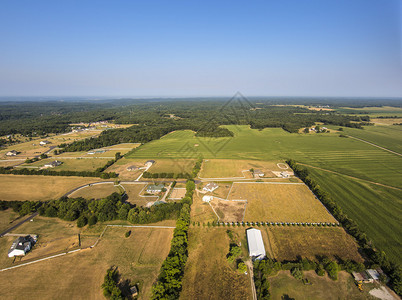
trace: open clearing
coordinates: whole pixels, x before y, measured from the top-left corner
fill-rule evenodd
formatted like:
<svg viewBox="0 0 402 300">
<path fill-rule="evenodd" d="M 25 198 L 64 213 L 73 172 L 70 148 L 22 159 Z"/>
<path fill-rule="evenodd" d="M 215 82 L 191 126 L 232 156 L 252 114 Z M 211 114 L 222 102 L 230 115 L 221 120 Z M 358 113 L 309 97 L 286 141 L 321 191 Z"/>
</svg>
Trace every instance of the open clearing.
<svg viewBox="0 0 402 300">
<path fill-rule="evenodd" d="M 191 227 L 189 231 L 189 257 L 185 269 L 183 283 L 183 288 L 180 299 L 252 299 L 251 291 L 251 287 L 249 275 L 239 274 L 231 269 L 226 259 L 226 255 L 229 250 L 229 245 L 230 241 L 224 229 L 220 228 L 205 228 Z M 244 229 L 241 235 L 240 234 L 244 254 L 247 250 Z"/>
<path fill-rule="evenodd" d="M 366 289 L 362 294 L 358 289 L 351 275 L 346 272 L 339 272 L 337 281 L 333 281 L 326 275 L 322 277 L 318 276 L 314 271 L 303 271 L 303 277 L 308 279 L 313 284 L 309 285 L 304 285 L 301 280 L 298 280 L 291 276 L 289 271 L 281 271 L 276 275 L 268 278 L 271 287 L 270 290 L 272 300 L 293 299 L 315 300 L 322 299 L 334 300 L 343 299 L 375 299 L 369 296 Z"/>
<path fill-rule="evenodd" d="M 234 183 L 230 193 L 228 199 L 233 200 L 247 200 L 247 206 L 244 221 L 254 222 L 258 221 L 279 222 L 336 222 L 336 220 L 332 217 L 321 203 L 304 184 L 266 183 Z"/>
<path fill-rule="evenodd" d="M 92 158 L 94 159 L 72 158 L 68 159 L 56 156 L 56 157 L 45 159 L 29 164 L 24 164 L 18 167 L 22 168 L 27 167 L 35 167 L 39 168 L 43 167 L 47 163 L 49 163 L 55 160 L 59 160 L 63 163 L 61 165 L 53 168 L 48 168 L 48 170 L 61 171 L 65 170 L 70 171 L 94 171 L 100 167 L 103 167 L 108 161 L 108 159 Z"/>
<path fill-rule="evenodd" d="M 193 169 L 195 163 L 195 159 L 178 159 L 180 160 L 172 159 L 157 159 L 156 161 L 155 159 L 155 164 L 153 164 L 149 170 L 149 172 L 154 173 L 176 173 L 174 174 L 183 173 L 191 173 Z"/>
<path fill-rule="evenodd" d="M 347 234 L 341 227 L 328 227 L 324 228 L 289 226 L 266 226 L 258 228 L 267 234 L 263 235 L 266 251 L 272 256 L 279 261 L 287 260 L 292 261 L 297 260 L 298 256 L 306 257 L 315 261 L 316 256 L 327 256 L 331 258 L 351 259 L 361 263 L 363 261 L 358 251 L 358 248 L 352 237 Z"/>
<path fill-rule="evenodd" d="M 11 270 L 0 272 L 0 279 L 3 287 L 0 292 L 0 298 L 9 299 L 15 299 L 20 297 L 32 299 L 104 299 L 101 287 L 107 269 L 113 265 L 118 266 L 123 279 L 129 279 L 133 283 L 139 282 L 140 299 L 149 299 L 152 285 L 156 279 L 163 261 L 169 252 L 173 229 L 135 228 L 108 228 L 101 240 L 95 248 L 86 250 L 34 264 Z M 93 227 L 92 231 L 99 232 L 105 227 L 98 224 L 99 230 Z M 129 238 L 125 238 L 124 233 L 130 229 L 132 233 Z"/>
<path fill-rule="evenodd" d="M 278 167 L 277 162 L 256 161 L 242 160 L 213 159 L 205 159 L 203 163 L 199 176 L 201 178 L 221 178 L 240 177 L 253 178 L 253 174 L 249 171 L 250 169 L 261 170 L 265 173 L 264 177 L 277 177 L 270 171 L 284 171 Z"/>
<path fill-rule="evenodd" d="M 142 196 L 144 187 L 145 188 L 146 184 L 122 184 L 126 191 L 127 197 L 128 195 L 128 199 L 127 201 L 132 204 L 134 204 L 138 206 L 144 206 L 149 202 L 151 202 L 156 200 L 159 198 L 156 196 Z"/>
<path fill-rule="evenodd" d="M 211 207 L 212 206 L 216 213 L 219 217 L 219 221 L 224 222 L 239 222 L 243 221 L 243 217 L 246 206 L 246 202 L 244 201 L 228 201 L 220 200 L 216 198 L 214 198 L 210 203 Z"/>
<path fill-rule="evenodd" d="M 19 214 L 15 212 L 11 209 L 6 209 L 8 210 L 0 210 L 0 232 L 12 226 L 13 221 L 15 221 L 19 216 Z"/>
<path fill-rule="evenodd" d="M 118 187 L 114 186 L 114 183 L 106 183 L 102 184 L 98 184 L 85 187 L 74 192 L 69 195 L 70 198 L 76 198 L 81 197 L 87 199 L 101 199 L 106 197 L 110 195 L 115 192 L 121 192 L 121 191 Z"/>
<path fill-rule="evenodd" d="M 59 198 L 69 191 L 76 187 L 90 183 L 101 181 L 99 178 L 91 178 L 67 176 L 68 177 L 58 176 L 23 175 L 0 175 L 0 200 L 17 201 L 24 201 L 28 200 L 33 201 L 46 201 Z"/>
<path fill-rule="evenodd" d="M 174 200 L 178 200 L 183 199 L 186 193 L 186 189 L 184 188 L 174 188 L 171 193 L 169 197 L 169 199 Z"/>
</svg>

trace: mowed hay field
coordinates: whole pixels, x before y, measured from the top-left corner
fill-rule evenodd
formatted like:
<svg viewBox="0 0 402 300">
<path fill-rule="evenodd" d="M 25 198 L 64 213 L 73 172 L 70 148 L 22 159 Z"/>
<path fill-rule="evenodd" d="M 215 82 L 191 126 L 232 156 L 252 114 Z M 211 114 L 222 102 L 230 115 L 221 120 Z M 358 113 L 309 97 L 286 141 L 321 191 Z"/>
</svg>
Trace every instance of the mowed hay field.
<svg viewBox="0 0 402 300">
<path fill-rule="evenodd" d="M 228 199 L 233 200 L 247 200 L 247 206 L 244 221 L 255 222 L 265 221 L 272 222 L 336 222 L 336 220 L 332 217 L 321 203 L 303 183 L 286 184 L 284 183 L 263 183 L 234 183 Z"/>
<path fill-rule="evenodd" d="M 173 229 L 135 228 L 130 229 L 132 232 L 129 238 L 123 237 L 128 228 L 108 228 L 102 239 L 95 248 L 86 250 L 11 270 L 0 272 L 0 279 L 2 286 L 0 293 L 0 298 L 5 299 L 27 298 L 32 299 L 104 299 L 101 287 L 107 269 L 113 265 L 118 267 L 123 279 L 129 279 L 133 283 L 139 282 L 140 288 L 139 299 L 149 299 L 151 294 L 151 286 L 156 279 L 163 261 L 169 252 Z"/>
<path fill-rule="evenodd" d="M 241 177 L 252 178 L 252 173 L 248 170 L 252 169 L 260 169 L 265 173 L 265 177 L 276 177 L 271 171 L 284 171 L 284 169 L 278 168 L 277 162 L 256 161 L 242 160 L 214 159 L 207 159 L 203 161 L 201 170 L 199 176 L 201 178 L 218 178 Z M 285 163 L 284 166 L 288 167 Z"/>
<path fill-rule="evenodd" d="M 375 246 L 384 251 L 393 260 L 402 263 L 402 259 L 400 255 L 402 247 L 402 243 L 401 239 L 402 233 L 402 190 L 393 189 L 356 180 L 340 175 L 334 174 L 311 168 L 309 168 L 310 175 L 320 186 L 325 191 L 331 194 L 331 196 L 343 209 L 347 215 L 354 219 L 362 230 L 367 233 L 368 237 L 374 242 Z"/>
<path fill-rule="evenodd" d="M 176 173 L 174 174 L 183 173 L 191 173 L 193 169 L 195 163 L 195 159 L 156 159 L 155 162 L 148 171 L 148 172 L 155 173 Z"/>
<path fill-rule="evenodd" d="M 224 222 L 239 222 L 243 221 L 243 218 L 246 206 L 246 202 L 244 201 L 225 201 L 214 198 L 210 203 L 211 206 L 219 217 L 219 221 Z"/>
<path fill-rule="evenodd" d="M 70 176 L 66 177 L 60 176 L 12 175 L 0 175 L 0 200 L 28 201 L 45 201 L 59 198 L 76 187 L 90 183 L 101 181 L 99 178 L 94 178 L 76 177 Z"/>
<path fill-rule="evenodd" d="M 11 209 L 6 209 L 8 210 L 0 210 L 0 231 L 2 231 L 12 226 L 12 225 L 16 223 L 18 217 L 19 219 L 19 214 L 15 212 Z"/>
<path fill-rule="evenodd" d="M 229 264 L 226 259 L 226 255 L 229 251 L 229 245 L 230 241 L 226 233 L 226 230 L 222 228 L 205 228 L 191 227 L 189 231 L 189 257 L 185 269 L 183 281 L 183 287 L 180 298 L 181 299 L 252 299 L 251 286 L 249 275 L 240 274 L 230 268 Z M 245 244 L 245 234 L 243 229 L 242 240 L 243 249 Z"/>
<path fill-rule="evenodd" d="M 103 167 L 108 161 L 108 159 L 92 158 L 71 158 L 69 159 L 56 157 L 51 158 L 42 160 L 29 164 L 23 164 L 18 168 L 31 167 L 35 167 L 39 168 L 44 166 L 47 163 L 57 160 L 61 161 L 62 163 L 61 165 L 54 168 L 50 168 L 47 170 L 57 171 L 61 171 L 65 170 L 70 171 L 94 171 L 100 167 Z"/>
<path fill-rule="evenodd" d="M 315 271 L 303 271 L 303 277 L 308 279 L 311 283 L 311 285 L 304 285 L 302 281 L 294 278 L 289 271 L 280 271 L 277 275 L 269 277 L 268 278 L 270 285 L 271 300 L 293 299 L 308 300 L 317 300 L 326 299 L 330 300 L 347 299 L 376 299 L 370 296 L 366 288 L 363 293 L 359 291 L 352 277 L 349 273 L 343 271 L 338 273 L 338 280 L 336 281 L 331 280 L 327 275 L 321 277 L 316 274 Z M 284 298 L 286 294 L 289 298 Z"/>
<path fill-rule="evenodd" d="M 364 262 L 358 251 L 358 247 L 351 236 L 346 233 L 341 227 L 317 227 L 279 226 L 258 227 L 262 231 L 266 231 L 263 235 L 266 251 L 272 256 L 279 261 L 288 260 L 292 261 L 297 260 L 297 256 L 306 257 L 315 261 L 317 256 L 326 256 L 333 258 L 349 259 L 359 262 Z"/>
<path fill-rule="evenodd" d="M 106 197 L 110 195 L 115 192 L 121 192 L 121 189 L 115 186 L 114 187 L 114 183 L 103 183 L 101 184 L 97 184 L 88 186 L 80 189 L 70 194 L 69 195 L 70 198 L 76 198 L 81 197 L 87 199 L 101 199 Z"/>
</svg>

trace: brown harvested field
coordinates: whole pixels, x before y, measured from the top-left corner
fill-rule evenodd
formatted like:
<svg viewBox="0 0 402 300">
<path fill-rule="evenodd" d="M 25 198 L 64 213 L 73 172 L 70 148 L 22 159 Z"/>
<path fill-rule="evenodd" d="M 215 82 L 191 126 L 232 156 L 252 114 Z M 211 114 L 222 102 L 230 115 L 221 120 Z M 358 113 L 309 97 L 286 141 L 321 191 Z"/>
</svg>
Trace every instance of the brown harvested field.
<svg viewBox="0 0 402 300">
<path fill-rule="evenodd" d="M 327 256 L 331 258 L 339 257 L 343 259 L 350 259 L 359 262 L 364 262 L 358 251 L 358 247 L 353 238 L 349 235 L 340 227 L 329 227 L 321 228 L 319 227 L 275 226 L 265 227 L 258 228 L 267 233 L 263 236 L 266 249 L 267 252 L 274 256 L 278 261 L 289 260 L 296 260 L 298 256 L 306 257 L 310 259 L 316 259 L 316 256 Z"/>
<path fill-rule="evenodd" d="M 107 269 L 114 264 L 118 267 L 123 279 L 129 279 L 133 283 L 139 282 L 139 299 L 149 299 L 151 294 L 151 286 L 156 279 L 163 261 L 169 252 L 173 229 L 135 228 L 130 229 L 132 233 L 129 238 L 123 237 L 128 228 L 108 228 L 99 244 L 94 248 L 11 270 L 0 272 L 0 279 L 3 287 L 0 291 L 0 298 L 5 299 L 27 298 L 32 299 L 104 299 L 101 287 Z M 154 247 L 157 243 L 158 247 Z"/>
<path fill-rule="evenodd" d="M 203 161 L 202 167 L 198 177 L 203 178 L 222 178 L 241 177 L 252 178 L 253 176 L 249 170 L 253 168 L 254 169 L 259 169 L 265 172 L 265 177 L 276 177 L 271 171 L 284 171 L 277 166 L 277 162 L 262 161 L 244 160 L 218 159 L 209 159 Z"/>
<path fill-rule="evenodd" d="M 402 118 L 374 118 L 369 120 L 376 125 L 383 125 L 387 126 L 395 124 L 399 124 L 402 123 Z"/>
<path fill-rule="evenodd" d="M 189 231 L 189 257 L 185 269 L 183 281 L 183 288 L 180 299 L 252 299 L 251 286 L 249 275 L 239 274 L 231 269 L 226 259 L 226 254 L 228 253 L 230 240 L 223 228 L 213 228 L 191 227 Z M 245 235 L 243 232 L 241 243 L 245 246 Z"/>
<path fill-rule="evenodd" d="M 66 170 L 71 171 L 94 171 L 100 167 L 103 167 L 108 161 L 108 159 L 94 158 L 72 158 L 68 159 L 56 156 L 51 158 L 45 159 L 29 164 L 23 164 L 19 167 L 23 168 L 28 166 L 29 167 L 35 167 L 39 168 L 43 167 L 47 163 L 49 163 L 55 160 L 58 160 L 62 162 L 62 164 L 54 168 L 49 168 L 49 170 L 60 171 Z"/>
<path fill-rule="evenodd" d="M 285 299 L 283 295 L 287 295 L 289 299 L 313 300 L 324 299 L 332 300 L 345 299 L 375 299 L 369 295 L 366 285 L 364 285 L 364 291 L 360 292 L 350 274 L 344 271 L 338 272 L 338 281 L 333 281 L 326 275 L 322 277 L 317 275 L 314 271 L 303 271 L 303 277 L 308 279 L 311 283 L 311 285 L 304 285 L 302 281 L 294 278 L 289 271 L 280 271 L 277 275 L 269 277 L 268 278 L 270 285 L 271 300 L 280 300 Z"/>
<path fill-rule="evenodd" d="M 87 199 L 101 199 L 106 197 L 110 195 L 115 192 L 119 192 L 121 191 L 118 187 L 114 186 L 114 183 L 105 183 L 103 184 L 98 184 L 85 187 L 74 192 L 70 194 L 69 195 L 70 198 L 76 198 L 81 197 Z"/>
<path fill-rule="evenodd" d="M 114 164 L 107 169 L 106 172 L 115 172 L 119 174 L 119 179 L 124 180 L 133 180 L 137 179 L 144 170 L 140 170 L 128 171 L 127 168 L 131 166 L 134 166 L 144 168 L 146 160 L 131 159 L 123 158 L 119 160 Z"/>
<path fill-rule="evenodd" d="M 15 222 L 18 217 L 19 219 L 19 214 L 15 212 L 11 209 L 6 209 L 8 210 L 0 210 L 0 232 L 10 227 L 17 222 Z"/>
<path fill-rule="evenodd" d="M 225 201 L 214 198 L 210 203 L 210 204 L 213 208 L 219 217 L 220 218 L 219 220 L 223 222 L 241 222 L 243 219 L 244 212 L 246 207 L 246 202 L 242 201 Z"/>
<path fill-rule="evenodd" d="M 148 202 L 152 202 L 158 199 L 158 197 L 156 196 L 148 196 L 146 197 L 142 195 L 143 193 L 140 195 L 146 185 L 147 184 L 124 184 L 125 183 L 122 184 L 126 191 L 126 193 L 128 197 L 127 201 L 132 204 L 136 204 L 138 206 L 145 206 Z"/>
<path fill-rule="evenodd" d="M 174 188 L 171 193 L 169 197 L 169 199 L 174 200 L 179 200 L 183 198 L 185 196 L 186 192 L 186 188 Z"/>
<path fill-rule="evenodd" d="M 283 183 L 234 183 L 228 199 L 233 200 L 239 199 L 248 201 L 244 221 L 292 222 L 337 222 L 328 212 L 318 199 L 317 200 L 307 186 L 302 183 L 289 184 Z"/>
<path fill-rule="evenodd" d="M 91 178 L 67 176 L 67 177 L 60 176 L 12 175 L 0 175 L 0 200 L 17 201 L 24 201 L 28 200 L 33 201 L 45 201 L 58 198 L 62 196 L 66 193 L 77 187 L 90 183 L 101 181 L 99 178 Z"/>
</svg>

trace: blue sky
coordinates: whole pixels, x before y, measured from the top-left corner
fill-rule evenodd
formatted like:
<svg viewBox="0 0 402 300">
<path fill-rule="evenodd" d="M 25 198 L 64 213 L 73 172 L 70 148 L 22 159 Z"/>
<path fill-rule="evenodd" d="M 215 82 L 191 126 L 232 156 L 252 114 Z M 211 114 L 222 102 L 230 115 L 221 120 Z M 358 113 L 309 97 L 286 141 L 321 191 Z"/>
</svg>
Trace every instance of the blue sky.
<svg viewBox="0 0 402 300">
<path fill-rule="evenodd" d="M 234 1 L 48 1 L 22 1 L 2 0 L 0 4 L 0 96 L 181 96 L 231 96 L 238 90 L 246 96 L 347 96 L 402 97 L 402 55 L 401 51 L 402 5 L 400 0 L 330 0 Z"/>
</svg>

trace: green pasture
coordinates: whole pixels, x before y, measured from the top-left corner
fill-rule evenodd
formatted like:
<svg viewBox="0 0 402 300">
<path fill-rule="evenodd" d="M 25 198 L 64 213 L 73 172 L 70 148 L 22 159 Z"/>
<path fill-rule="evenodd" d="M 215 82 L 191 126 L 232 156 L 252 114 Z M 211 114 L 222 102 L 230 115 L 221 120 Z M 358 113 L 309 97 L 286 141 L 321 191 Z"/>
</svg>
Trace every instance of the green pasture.
<svg viewBox="0 0 402 300">
<path fill-rule="evenodd" d="M 331 194 L 332 198 L 339 203 L 346 214 L 356 221 L 361 229 L 365 232 L 378 248 L 386 252 L 389 257 L 395 261 L 402 263 L 402 259 L 400 255 L 402 244 L 401 238 L 402 234 L 402 191 L 388 188 L 356 180 L 340 175 L 333 174 L 320 170 L 309 168 L 312 178 L 326 191 Z"/>
<path fill-rule="evenodd" d="M 262 131 L 251 129 L 247 126 L 225 126 L 236 134 L 231 138 L 197 138 L 192 131 L 177 131 L 169 134 L 159 139 L 146 144 L 126 157 L 135 158 L 170 158 L 174 159 L 183 158 L 195 158 L 201 155 L 205 158 L 264 160 L 268 161 L 292 158 L 299 162 L 334 171 L 371 181 L 402 188 L 401 172 L 402 168 L 402 161 L 401 157 L 357 140 L 349 138 L 341 138 L 338 133 L 307 134 L 291 134 L 279 128 L 267 128 Z M 386 142 L 392 143 L 392 140 Z"/>
<path fill-rule="evenodd" d="M 335 109 L 338 112 L 342 114 L 361 115 L 369 115 L 370 117 L 387 116 L 395 116 L 402 117 L 402 108 L 400 107 L 382 106 L 380 107 L 366 107 L 360 108 L 342 107 Z"/>
</svg>

